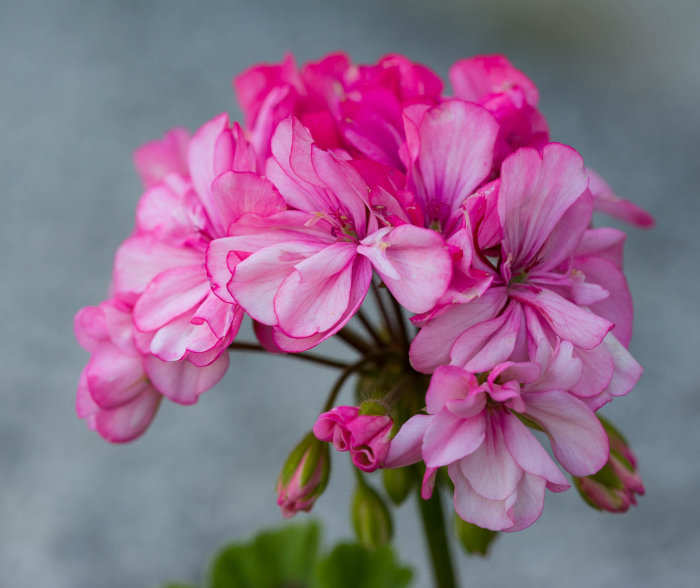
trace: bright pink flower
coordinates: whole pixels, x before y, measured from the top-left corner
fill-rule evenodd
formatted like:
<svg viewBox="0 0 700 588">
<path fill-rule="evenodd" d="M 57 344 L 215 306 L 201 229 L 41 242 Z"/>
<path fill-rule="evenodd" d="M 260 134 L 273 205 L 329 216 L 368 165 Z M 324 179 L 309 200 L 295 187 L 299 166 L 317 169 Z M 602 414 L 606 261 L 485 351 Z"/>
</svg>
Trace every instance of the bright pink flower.
<svg viewBox="0 0 700 588">
<path fill-rule="evenodd" d="M 481 105 L 494 115 L 499 124 L 499 132 L 495 147 L 494 165 L 496 169 L 505 158 L 519 147 L 528 146 L 542 148 L 549 140 L 548 126 L 544 117 L 537 109 L 539 94 L 535 84 L 520 71 L 513 67 L 503 55 L 490 56 L 477 56 L 459 61 L 450 68 L 449 76 L 456 97 Z"/>
<path fill-rule="evenodd" d="M 183 128 L 175 128 L 166 133 L 163 139 L 150 142 L 137 149 L 134 155 L 134 164 L 145 187 L 153 186 L 164 179 L 168 174 L 187 175 L 187 150 L 190 139 L 189 132 Z"/>
<path fill-rule="evenodd" d="M 538 363 L 507 363 L 496 366 L 483 383 L 472 373 L 453 366 L 442 366 L 433 374 L 426 398 L 428 415 L 416 415 L 407 421 L 393 440 L 386 461 L 387 467 L 400 467 L 423 459 L 427 467 L 422 496 L 427 499 L 432 493 L 432 481 L 437 468 L 447 466 L 449 475 L 455 485 L 454 502 L 457 513 L 465 520 L 492 530 L 515 531 L 531 525 L 542 512 L 545 488 L 558 492 L 569 488 L 568 482 L 537 440 L 517 416 L 522 415 L 538 424 L 549 435 L 556 458 L 574 476 L 581 472 L 594 473 L 604 465 L 608 455 L 608 443 L 604 430 L 590 408 L 568 391 L 580 379 L 581 363 L 572 357 L 573 345 L 564 341 L 553 352 L 546 342 L 538 348 Z"/>
<path fill-rule="evenodd" d="M 80 310 L 75 317 L 75 332 L 79 343 L 92 354 L 81 375 L 76 402 L 78 416 L 86 420 L 89 427 L 111 442 L 119 443 L 132 441 L 144 432 L 154 417 L 163 395 L 179 403 L 193 403 L 200 394 L 215 385 L 224 374 L 228 365 L 228 355 L 223 356 L 205 368 L 199 368 L 188 362 L 165 363 L 152 356 L 143 355 L 134 344 L 134 330 L 131 311 L 117 302 L 109 300 L 96 307 L 87 307 Z"/>
<path fill-rule="evenodd" d="M 369 473 L 383 466 L 389 447 L 393 419 L 386 415 L 361 415 L 359 407 L 339 406 L 319 416 L 313 428 L 314 435 L 321 441 L 332 442 L 336 450 L 341 452 L 350 451 L 353 463 L 358 468 Z"/>
<path fill-rule="evenodd" d="M 619 197 L 598 173 L 587 167 L 587 172 L 590 179 L 589 188 L 593 196 L 594 207 L 594 211 L 602 213 L 642 229 L 652 229 L 655 223 L 653 216 L 632 202 Z"/>
<path fill-rule="evenodd" d="M 264 217 L 254 214 L 244 215 L 229 227 L 230 237 L 213 242 L 209 251 L 210 262 L 229 271 L 228 289 L 231 295 L 257 322 L 274 327 L 274 344 L 286 351 L 306 350 L 332 335 L 345 325 L 360 306 L 369 287 L 373 267 L 397 300 L 414 313 L 430 309 L 443 293 L 450 279 L 451 261 L 443 240 L 435 231 L 409 225 L 378 228 L 377 219 L 369 212 L 366 201 L 369 188 L 351 163 L 317 147 L 308 131 L 296 119 L 288 118 L 279 125 L 272 142 L 273 156 L 268 162 L 267 174 L 291 209 Z"/>
<path fill-rule="evenodd" d="M 277 124 L 292 113 L 310 131 L 316 143 L 324 149 L 342 148 L 354 155 L 360 155 L 381 163 L 400 168 L 402 164 L 397 151 L 403 141 L 402 107 L 414 103 L 437 104 L 443 85 L 438 77 L 426 67 L 412 62 L 400 55 L 388 55 L 373 65 L 354 66 L 346 54 L 336 53 L 298 69 L 289 53 L 280 64 L 255 66 L 234 79 L 234 86 L 246 119 L 246 126 L 251 129 L 251 139 L 257 152 L 264 158 L 269 154 L 270 141 Z"/>
</svg>

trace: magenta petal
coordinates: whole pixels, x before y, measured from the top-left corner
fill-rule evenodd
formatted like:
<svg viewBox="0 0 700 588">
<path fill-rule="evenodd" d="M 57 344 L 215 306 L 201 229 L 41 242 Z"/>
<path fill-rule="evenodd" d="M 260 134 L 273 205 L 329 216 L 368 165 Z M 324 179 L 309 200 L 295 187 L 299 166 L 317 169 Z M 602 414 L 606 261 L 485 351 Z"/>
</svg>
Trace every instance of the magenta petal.
<svg viewBox="0 0 700 588">
<path fill-rule="evenodd" d="M 384 282 L 399 303 L 411 312 L 418 313 L 426 312 L 433 308 L 449 285 L 452 273 L 452 262 L 444 241 L 440 235 L 435 231 L 406 224 L 394 228 L 387 232 L 383 229 L 364 239 L 356 251 L 370 259 Z"/>
<path fill-rule="evenodd" d="M 467 419 L 460 418 L 444 409 L 435 416 L 425 432 L 423 447 L 423 457 L 427 467 L 440 467 L 454 462 L 477 450 L 484 440 L 485 434 L 486 420 L 483 413 Z"/>
<path fill-rule="evenodd" d="M 224 302 L 235 304 L 235 300 L 228 290 L 227 286 L 232 276 L 232 268 L 236 266 L 241 259 L 235 252 L 230 250 L 231 244 L 231 239 L 236 242 L 235 238 L 224 238 L 212 240 L 207 247 L 206 256 L 206 266 L 207 276 L 213 293 Z"/>
<path fill-rule="evenodd" d="M 151 331 L 159 328 L 180 315 L 196 306 L 204 300 L 210 292 L 209 282 L 206 277 L 204 267 L 200 265 L 173 269 L 165 271 L 152 280 L 137 302 L 134 308 L 134 323 L 140 331 Z"/>
<path fill-rule="evenodd" d="M 523 395 L 526 405 L 526 416 L 532 419 L 545 429 L 552 443 L 552 448 L 557 459 L 569 473 L 578 476 L 590 475 L 600 470 L 606 463 L 609 455 L 608 438 L 601 424 L 592 411 L 580 400 L 565 392 L 549 391 Z"/>
<path fill-rule="evenodd" d="M 195 403 L 200 395 L 211 388 L 219 382 L 227 370 L 229 363 L 229 356 L 225 352 L 215 361 L 207 366 L 201 367 L 195 365 L 186 360 L 174 362 L 165 362 L 153 356 L 148 356 L 145 361 L 145 368 L 149 378 L 157 390 L 174 402 L 187 405 Z"/>
<path fill-rule="evenodd" d="M 357 257 L 355 244 L 339 242 L 327 247 L 296 265 L 294 271 L 282 282 L 274 300 L 274 307 L 280 328 L 291 337 L 307 337 L 331 329 L 344 315 L 349 303 L 354 261 Z M 356 262 L 363 263 L 361 258 Z"/>
<path fill-rule="evenodd" d="M 600 212 L 622 221 L 643 229 L 649 229 L 653 227 L 655 223 L 653 216 L 640 207 L 633 203 L 618 196 L 599 174 L 588 167 L 587 171 L 590 178 L 590 189 L 594 198 L 594 208 L 596 212 Z"/>
<path fill-rule="evenodd" d="M 183 128 L 174 128 L 167 132 L 162 139 L 147 143 L 136 150 L 133 157 L 135 166 L 144 185 L 151 186 L 163 179 L 168 173 L 174 173 L 184 176 L 188 175 L 186 160 L 186 154 L 189 141 L 189 132 Z"/>
<path fill-rule="evenodd" d="M 504 439 L 510 453 L 520 467 L 528 473 L 545 479 L 550 490 L 560 492 L 568 489 L 570 485 L 566 478 L 553 461 L 545 449 L 530 431 L 515 415 L 509 414 L 502 419 L 502 423 Z"/>
<path fill-rule="evenodd" d="M 81 346 L 88 352 L 94 351 L 100 343 L 108 340 L 108 333 L 103 312 L 99 307 L 89 306 L 81 309 L 77 312 L 74 318 L 74 330 L 76 338 Z"/>
<path fill-rule="evenodd" d="M 507 513 L 506 501 L 489 500 L 481 496 L 474 490 L 469 482 L 462 474 L 458 464 L 451 464 L 448 469 L 449 475 L 455 486 L 454 495 L 454 502 L 455 512 L 464 520 L 490 530 L 499 531 L 511 527 L 513 523 Z"/>
<path fill-rule="evenodd" d="M 390 468 L 397 468 L 416 463 L 422 460 L 422 452 L 421 450 L 425 431 L 435 417 L 428 415 L 417 414 L 404 423 L 396 435 L 391 441 L 390 446 L 385 462 L 385 467 Z"/>
</svg>

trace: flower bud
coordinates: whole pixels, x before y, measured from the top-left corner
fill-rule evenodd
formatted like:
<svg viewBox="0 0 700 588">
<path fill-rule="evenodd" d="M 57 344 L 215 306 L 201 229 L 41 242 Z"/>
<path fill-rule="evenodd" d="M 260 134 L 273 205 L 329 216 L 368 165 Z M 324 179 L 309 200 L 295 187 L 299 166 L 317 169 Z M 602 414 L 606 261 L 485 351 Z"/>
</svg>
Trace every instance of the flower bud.
<svg viewBox="0 0 700 588">
<path fill-rule="evenodd" d="M 316 439 L 313 434 L 309 432 L 291 453 L 283 467 L 277 483 L 278 504 L 281 508 L 284 518 L 290 518 L 300 510 L 308 512 L 317 498 L 324 491 L 328 481 L 330 470 L 330 459 L 328 445 Z"/>
<path fill-rule="evenodd" d="M 498 532 L 483 528 L 471 523 L 462 520 L 459 516 L 455 516 L 455 529 L 460 542 L 467 553 L 482 556 L 486 556 L 491 545 L 498 535 Z"/>
<path fill-rule="evenodd" d="M 406 467 L 400 468 L 382 469 L 384 489 L 393 503 L 398 506 L 408 497 L 414 484 L 415 478 L 410 468 Z"/>
<path fill-rule="evenodd" d="M 612 512 L 626 512 L 630 506 L 637 504 L 635 494 L 643 495 L 645 491 L 641 477 L 636 468 L 636 458 L 622 434 L 609 422 L 601 418 L 601 422 L 608 436 L 610 447 L 610 455 L 607 463 L 600 471 L 593 475 L 581 478 L 574 477 L 575 484 L 581 495 L 589 505 L 599 510 L 604 510 Z"/>
<path fill-rule="evenodd" d="M 352 522 L 359 544 L 372 548 L 388 544 L 393 534 L 393 528 L 391 516 L 384 502 L 376 491 L 363 481 L 358 484 L 352 503 Z"/>
</svg>

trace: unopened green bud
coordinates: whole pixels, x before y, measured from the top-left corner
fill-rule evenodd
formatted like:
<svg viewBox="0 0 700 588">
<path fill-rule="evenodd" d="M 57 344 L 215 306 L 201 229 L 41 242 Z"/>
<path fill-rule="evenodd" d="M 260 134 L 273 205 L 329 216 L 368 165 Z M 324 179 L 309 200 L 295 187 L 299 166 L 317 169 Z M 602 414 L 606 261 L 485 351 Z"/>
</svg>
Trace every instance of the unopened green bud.
<svg viewBox="0 0 700 588">
<path fill-rule="evenodd" d="M 387 494 L 393 503 L 398 506 L 405 500 L 412 490 L 415 478 L 412 474 L 411 469 L 407 467 L 387 469 L 382 470 L 384 487 Z"/>
<path fill-rule="evenodd" d="M 483 557 L 487 555 L 491 545 L 498 535 L 497 531 L 488 530 L 471 523 L 462 520 L 459 516 L 455 516 L 455 529 L 460 542 L 467 553 L 474 555 L 478 555 Z"/>
<path fill-rule="evenodd" d="M 300 510 L 308 512 L 317 498 L 322 494 L 327 484 L 330 472 L 330 458 L 328 444 L 320 441 L 312 433 L 308 433 L 291 453 L 283 467 L 277 482 L 278 504 L 281 508 L 284 517 L 289 518 Z"/>
<path fill-rule="evenodd" d="M 372 548 L 388 544 L 393 536 L 393 528 L 391 516 L 384 502 L 377 492 L 362 480 L 356 489 L 352 505 L 352 522 L 359 544 Z"/>
</svg>

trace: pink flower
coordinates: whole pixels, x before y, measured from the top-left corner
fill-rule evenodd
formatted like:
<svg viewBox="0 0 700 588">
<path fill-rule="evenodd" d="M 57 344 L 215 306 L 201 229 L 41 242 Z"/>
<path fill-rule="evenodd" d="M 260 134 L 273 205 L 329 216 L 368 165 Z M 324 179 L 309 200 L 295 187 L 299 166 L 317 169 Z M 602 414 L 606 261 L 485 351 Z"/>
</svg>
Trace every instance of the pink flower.
<svg viewBox="0 0 700 588">
<path fill-rule="evenodd" d="M 608 229 L 589 230 L 592 202 L 581 158 L 572 148 L 553 143 L 546 146 L 541 156 L 533 149 L 523 147 L 504 161 L 500 178 L 466 200 L 467 234 L 473 246 L 472 264 L 476 270 L 490 274 L 491 280 L 488 290 L 478 298 L 439 309 L 428 317 L 411 347 L 411 362 L 417 370 L 430 373 L 442 364 L 458 365 L 470 371 L 486 371 L 503 361 L 533 359 L 541 340 L 548 341 L 553 348 L 558 340 L 570 341 L 575 347 L 574 355 L 583 362 L 584 376 L 572 392 L 590 400 L 592 408 L 597 408 L 611 397 L 627 393 L 639 377 L 641 369 L 625 348 L 631 333 L 631 300 L 620 266 L 619 233 Z"/>
<path fill-rule="evenodd" d="M 279 125 L 272 142 L 273 156 L 268 162 L 267 173 L 290 209 L 264 217 L 253 214 L 243 216 L 229 226 L 230 237 L 213 242 L 208 254 L 211 259 L 221 260 L 222 276 L 224 263 L 229 271 L 228 292 L 256 321 L 273 328 L 274 344 L 286 351 L 300 351 L 312 347 L 340 330 L 360 306 L 369 287 L 374 268 L 397 300 L 411 311 L 420 312 L 431 308 L 444 291 L 450 279 L 451 261 L 443 240 L 437 232 L 409 225 L 378 228 L 378 221 L 368 210 L 366 199 L 369 188 L 350 162 L 317 147 L 308 131 L 295 119 L 289 117 Z"/>
<path fill-rule="evenodd" d="M 388 415 L 378 415 L 360 414 L 360 408 L 348 406 L 339 406 L 319 416 L 313 428 L 314 435 L 321 441 L 332 442 L 336 450 L 341 452 L 350 451 L 353 464 L 363 471 L 370 472 L 382 467 L 388 451 L 393 421 Z"/>
<path fill-rule="evenodd" d="M 143 434 L 155 415 L 163 395 L 177 402 L 192 403 L 203 392 L 216 384 L 224 374 L 228 365 L 228 356 L 223 356 L 205 368 L 199 368 L 187 362 L 165 363 L 150 355 L 143 355 L 133 343 L 134 328 L 130 310 L 111 299 L 97 306 L 80 309 L 75 318 L 75 333 L 80 344 L 92 355 L 81 375 L 76 402 L 78 416 L 86 420 L 89 427 L 111 442 L 120 443 L 131 441 Z"/>
<path fill-rule="evenodd" d="M 454 508 L 462 519 L 492 530 L 515 531 L 531 525 L 542 512 L 545 488 L 558 492 L 569 488 L 568 482 L 535 437 L 520 420 L 519 414 L 538 424 L 549 436 L 556 457 L 566 470 L 575 475 L 595 473 L 604 465 L 608 455 L 607 437 L 599 421 L 586 405 L 568 391 L 580 378 L 581 362 L 572 357 L 573 345 L 564 341 L 552 354 L 548 344 L 539 346 L 538 363 L 506 363 L 496 366 L 483 383 L 472 373 L 453 366 L 442 366 L 433 374 L 426 398 L 428 415 L 416 415 L 406 422 L 392 441 L 386 463 L 387 467 L 399 467 L 424 459 L 427 468 L 422 497 L 427 498 L 432 494 L 432 482 L 437 468 L 447 466 L 449 475 L 455 486 Z"/>
<path fill-rule="evenodd" d="M 254 173 L 256 162 L 239 126 L 230 127 L 227 115 L 221 115 L 203 125 L 188 144 L 185 171 L 172 169 L 146 191 L 138 207 L 135 234 L 119 248 L 115 262 L 113 289 L 115 295 L 134 305 L 134 322 L 140 333 L 136 340 L 140 350 L 170 362 L 186 359 L 197 365 L 208 365 L 223 354 L 239 329 L 244 313 L 217 280 L 217 266 L 205 266 L 207 246 L 215 237 L 225 236 L 228 225 L 245 213 L 253 211 L 263 215 L 286 208 L 284 202 L 268 181 Z M 165 150 L 160 143 L 155 141 L 137 152 L 137 161 L 143 169 L 145 155 Z"/>
<path fill-rule="evenodd" d="M 402 164 L 398 152 L 404 138 L 401 111 L 404 106 L 415 103 L 438 104 L 442 87 L 442 81 L 426 67 L 412 62 L 400 55 L 389 55 L 381 59 L 374 65 L 355 66 L 344 53 L 334 53 L 319 61 L 309 63 L 298 69 L 290 53 L 280 64 L 255 66 L 235 78 L 234 85 L 256 150 L 264 159 L 270 152 L 270 141 L 277 124 L 292 113 L 309 131 L 318 145 L 325 149 L 342 148 L 354 156 L 366 157 L 380 163 L 400 168 Z"/>
</svg>

